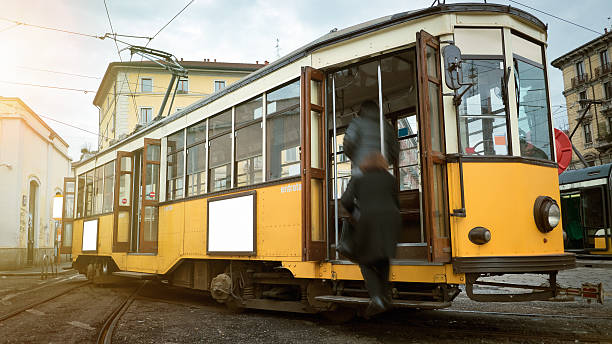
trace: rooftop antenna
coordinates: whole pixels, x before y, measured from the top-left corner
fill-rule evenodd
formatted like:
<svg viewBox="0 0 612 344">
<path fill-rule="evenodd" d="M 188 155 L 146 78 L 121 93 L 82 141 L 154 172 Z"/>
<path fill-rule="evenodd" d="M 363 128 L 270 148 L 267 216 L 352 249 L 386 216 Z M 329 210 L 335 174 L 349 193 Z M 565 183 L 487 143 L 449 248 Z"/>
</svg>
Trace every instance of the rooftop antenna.
<svg viewBox="0 0 612 344">
<path fill-rule="evenodd" d="M 276 51 L 276 57 L 279 58 L 280 58 L 280 53 L 279 38 L 277 38 L 276 41 L 276 47 L 275 45 Z"/>
</svg>

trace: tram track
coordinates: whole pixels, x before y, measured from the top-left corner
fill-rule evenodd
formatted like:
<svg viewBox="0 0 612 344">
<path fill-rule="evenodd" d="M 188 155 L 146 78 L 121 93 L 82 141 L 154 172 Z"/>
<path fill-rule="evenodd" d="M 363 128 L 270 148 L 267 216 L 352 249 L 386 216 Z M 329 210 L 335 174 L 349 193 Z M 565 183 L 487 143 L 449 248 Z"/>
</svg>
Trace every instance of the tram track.
<svg viewBox="0 0 612 344">
<path fill-rule="evenodd" d="M 127 310 L 136 298 L 141 289 L 149 282 L 145 281 L 138 287 L 108 316 L 98 334 L 96 343 L 101 344 L 110 344 L 112 341 L 112 337 L 117 324 L 121 317 Z"/>
<path fill-rule="evenodd" d="M 28 305 L 21 307 L 6 314 L 0 315 L 0 322 L 11 318 L 28 310 L 32 308 L 43 304 L 53 300 L 70 292 L 81 287 L 91 284 L 91 281 L 86 281 L 74 286 L 67 289 L 53 295 L 54 296 L 47 297 L 42 300 L 30 303 Z M 26 292 L 33 292 L 31 291 L 42 289 L 40 288 L 35 288 Z M 43 287 L 48 287 L 47 285 Z"/>
</svg>

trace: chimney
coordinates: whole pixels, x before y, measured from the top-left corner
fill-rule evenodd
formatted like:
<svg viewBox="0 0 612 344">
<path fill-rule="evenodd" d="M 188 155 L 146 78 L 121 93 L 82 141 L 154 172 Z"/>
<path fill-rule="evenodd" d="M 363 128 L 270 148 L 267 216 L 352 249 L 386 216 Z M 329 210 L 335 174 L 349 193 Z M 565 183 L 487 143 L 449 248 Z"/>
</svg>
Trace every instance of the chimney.
<svg viewBox="0 0 612 344">
<path fill-rule="evenodd" d="M 214 62 L 216 62 L 216 58 L 215 57 Z"/>
<path fill-rule="evenodd" d="M 256 64 L 258 64 L 258 60 L 256 60 Z"/>
<path fill-rule="evenodd" d="M 183 60 L 182 56 L 180 59 L 181 63 Z"/>
<path fill-rule="evenodd" d="M 607 34 L 608 32 L 608 28 L 606 28 L 608 27 L 604 28 L 604 34 Z"/>
<path fill-rule="evenodd" d="M 269 63 L 269 61 L 265 60 L 264 63 L 264 65 L 268 65 Z"/>
</svg>

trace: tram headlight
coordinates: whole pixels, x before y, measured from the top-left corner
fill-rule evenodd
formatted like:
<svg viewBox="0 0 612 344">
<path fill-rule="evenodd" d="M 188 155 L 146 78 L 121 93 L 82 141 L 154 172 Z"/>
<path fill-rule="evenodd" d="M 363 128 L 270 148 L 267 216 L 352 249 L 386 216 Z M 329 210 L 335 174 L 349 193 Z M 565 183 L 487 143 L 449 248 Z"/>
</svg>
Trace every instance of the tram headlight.
<svg viewBox="0 0 612 344">
<path fill-rule="evenodd" d="M 560 208 L 559 207 L 555 200 L 550 197 L 546 196 L 539 196 L 536 200 L 534 206 L 534 219 L 539 230 L 543 233 L 547 233 L 551 231 L 559 224 L 561 216 Z"/>
</svg>

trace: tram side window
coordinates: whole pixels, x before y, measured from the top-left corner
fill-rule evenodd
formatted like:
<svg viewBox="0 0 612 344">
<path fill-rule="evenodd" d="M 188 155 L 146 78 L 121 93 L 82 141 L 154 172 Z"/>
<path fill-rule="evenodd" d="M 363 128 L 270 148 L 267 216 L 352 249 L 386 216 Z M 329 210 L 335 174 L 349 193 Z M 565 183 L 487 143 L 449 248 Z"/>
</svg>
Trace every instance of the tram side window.
<svg viewBox="0 0 612 344">
<path fill-rule="evenodd" d="M 235 164 L 236 186 L 248 186 L 262 181 L 263 177 L 262 170 L 263 166 L 262 149 L 262 141 L 263 131 L 262 120 L 263 100 L 263 96 L 259 96 L 235 107 Z"/>
<path fill-rule="evenodd" d="M 202 194 L 206 192 L 206 129 L 207 131 L 206 121 L 204 121 L 188 128 L 187 129 L 187 167 L 187 192 L 186 196 L 193 196 Z"/>
<path fill-rule="evenodd" d="M 104 177 L 103 179 L 104 170 L 102 165 L 94 169 L 94 196 L 93 200 L 94 202 L 93 206 L 94 210 L 93 209 L 93 214 L 99 214 L 102 212 L 103 198 L 103 185 Z"/>
<path fill-rule="evenodd" d="M 299 115 L 300 93 L 300 85 L 298 80 L 271 92 L 267 94 L 266 98 L 267 102 L 266 129 L 266 150 L 267 180 L 274 180 L 287 177 L 299 175 L 301 167 L 300 160 L 300 120 Z"/>
<path fill-rule="evenodd" d="M 80 218 L 84 216 L 84 209 L 85 187 L 85 174 L 82 174 L 78 176 L 78 184 L 77 199 L 76 214 L 76 218 Z"/>
<path fill-rule="evenodd" d="M 184 131 L 182 130 L 174 134 L 168 136 L 167 143 L 167 200 L 173 200 L 183 197 L 183 180 L 184 168 Z"/>
<path fill-rule="evenodd" d="M 86 173 L 85 190 L 85 212 L 84 217 L 91 216 L 93 213 L 93 202 L 94 180 L 94 170 L 92 170 Z"/>
<path fill-rule="evenodd" d="M 552 149 L 552 139 L 546 78 L 544 67 L 544 57 L 542 45 L 512 33 L 511 38 L 512 50 L 514 58 L 514 71 L 516 100 L 518 112 L 518 127 L 521 156 L 526 157 L 549 160 L 553 160 Z"/>
<path fill-rule="evenodd" d="M 208 131 L 209 139 L 209 151 L 208 174 L 209 192 L 217 191 L 231 188 L 231 148 L 232 110 L 229 109 L 221 113 L 210 118 Z"/>
<path fill-rule="evenodd" d="M 501 59 L 464 59 L 462 66 L 462 82 L 474 85 L 461 97 L 461 103 L 458 109 L 459 113 L 460 136 L 462 153 L 469 155 L 481 155 L 488 156 L 509 154 L 508 145 L 507 113 L 503 97 L 503 87 L 502 83 L 504 74 L 503 63 Z"/>
<path fill-rule="evenodd" d="M 102 212 L 104 213 L 111 212 L 113 209 L 114 182 L 115 162 L 112 161 L 104 165 L 104 174 L 103 201 L 103 205 Z"/>
</svg>

